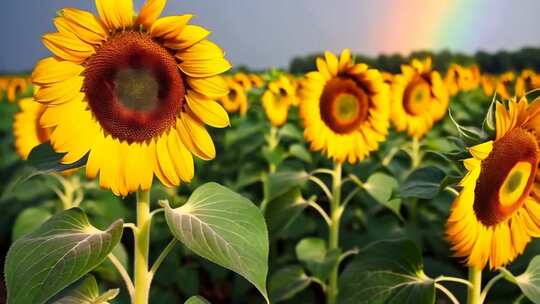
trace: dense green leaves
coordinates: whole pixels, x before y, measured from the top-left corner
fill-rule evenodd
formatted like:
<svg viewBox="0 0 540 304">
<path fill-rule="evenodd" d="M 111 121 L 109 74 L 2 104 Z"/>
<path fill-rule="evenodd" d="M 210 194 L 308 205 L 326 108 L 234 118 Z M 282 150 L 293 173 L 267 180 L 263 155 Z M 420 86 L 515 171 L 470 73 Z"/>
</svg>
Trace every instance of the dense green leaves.
<svg viewBox="0 0 540 304">
<path fill-rule="evenodd" d="M 305 289 L 312 281 L 312 279 L 306 275 L 302 267 L 297 265 L 292 265 L 283 268 L 274 273 L 269 280 L 268 289 L 270 298 L 272 303 L 275 303 L 289 299 L 299 292 Z"/>
<path fill-rule="evenodd" d="M 375 173 L 369 177 L 367 181 L 362 185 L 365 190 L 379 203 L 394 212 L 397 216 L 401 217 L 400 213 L 401 199 L 392 199 L 393 192 L 397 190 L 398 186 L 398 182 L 394 177 L 381 173 Z"/>
<path fill-rule="evenodd" d="M 330 273 L 339 260 L 340 254 L 340 250 L 332 250 L 328 251 L 327 249 L 326 240 L 310 237 L 302 239 L 297 245 L 296 250 L 297 258 L 306 265 L 306 268 L 310 271 L 312 275 L 323 281 L 327 279 Z"/>
<path fill-rule="evenodd" d="M 186 203 L 178 208 L 172 209 L 168 203 L 165 204 L 165 214 L 167 222 L 174 236 L 195 253 L 215 263 L 232 270 L 243 276 L 254 285 L 267 300 L 266 277 L 268 270 L 268 233 L 264 219 L 259 209 L 252 202 L 240 195 L 216 183 L 207 183 L 196 189 Z"/>
<path fill-rule="evenodd" d="M 540 256 L 537 256 L 532 259 L 527 268 L 525 272 L 518 276 L 514 276 L 507 271 L 505 271 L 505 275 L 509 280 L 518 285 L 521 290 L 526 297 L 533 302 L 537 304 L 540 303 Z"/>
<path fill-rule="evenodd" d="M 113 289 L 101 294 L 100 294 L 98 285 L 94 277 L 90 275 L 88 275 L 71 286 L 53 298 L 52 300 L 47 303 L 52 304 L 107 304 L 118 295 L 119 291 L 118 289 Z"/>
<path fill-rule="evenodd" d="M 339 280 L 339 304 L 358 304 L 367 303 L 371 304 L 386 303 L 415 304 L 429 304 L 435 301 L 435 282 L 423 273 L 423 263 L 421 254 L 413 242 L 406 240 L 398 241 L 384 241 L 376 243 L 360 251 L 353 261 L 345 270 Z"/>
<path fill-rule="evenodd" d="M 77 280 L 100 264 L 120 241 L 123 228 L 123 221 L 119 220 L 114 223 L 105 231 L 99 230 L 91 225 L 83 211 L 77 207 L 55 215 L 36 230 L 14 242 L 7 255 L 5 269 L 8 294 L 8 302 L 13 304 L 22 303 L 41 304 Z"/>
<path fill-rule="evenodd" d="M 309 176 L 306 172 L 302 171 L 297 172 L 287 171 L 270 174 L 265 178 L 265 197 L 268 202 L 284 194 L 293 188 L 301 186 L 308 180 Z"/>
<path fill-rule="evenodd" d="M 400 197 L 405 198 L 433 199 L 440 191 L 441 182 L 442 182 L 446 175 L 441 169 L 433 166 L 420 168 L 414 171 L 409 175 L 401 186 L 399 193 Z"/>
<path fill-rule="evenodd" d="M 306 207 L 310 203 L 303 198 L 299 189 L 294 187 L 293 189 L 267 203 L 264 212 L 270 235 L 273 236 L 277 236 L 288 228 Z"/>
<path fill-rule="evenodd" d="M 53 215 L 45 208 L 35 207 L 26 209 L 19 214 L 16 220 L 13 228 L 12 235 L 13 240 L 17 240 L 24 235 L 32 231 L 38 227 Z"/>
</svg>

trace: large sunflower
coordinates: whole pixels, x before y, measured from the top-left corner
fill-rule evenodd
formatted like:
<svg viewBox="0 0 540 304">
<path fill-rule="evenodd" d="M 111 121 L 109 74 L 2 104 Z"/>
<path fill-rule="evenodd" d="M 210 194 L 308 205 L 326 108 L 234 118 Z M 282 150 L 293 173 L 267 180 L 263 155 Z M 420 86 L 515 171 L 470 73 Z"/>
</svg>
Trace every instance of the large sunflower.
<svg viewBox="0 0 540 304">
<path fill-rule="evenodd" d="M 538 143 L 538 136 L 540 129 L 540 102 L 535 102 L 528 106 L 527 99 L 523 98 L 518 102 L 511 99 L 508 110 L 499 102 L 496 106 L 496 139 L 470 148 L 473 157 L 463 161 L 468 172 L 460 183 L 462 189 L 452 206 L 446 229 L 447 238 L 452 243 L 456 256 L 466 257 L 467 265 L 482 269 L 488 261 L 491 268 L 502 266 L 512 261 L 517 255 L 521 254 L 532 237 L 540 237 L 540 190 L 534 179 L 538 179 L 537 170 L 540 154 Z"/>
<path fill-rule="evenodd" d="M 429 131 L 435 122 L 441 119 L 445 116 L 449 102 L 449 98 L 447 90 L 443 81 L 439 73 L 431 69 L 431 59 L 429 58 L 424 61 L 414 59 L 410 65 L 404 65 L 401 67 L 402 73 L 395 76 L 392 85 L 392 107 L 391 118 L 394 125 L 398 131 L 406 131 L 410 136 L 419 138 Z"/>
<path fill-rule="evenodd" d="M 52 127 L 51 142 L 56 151 L 65 153 L 62 163 L 72 163 L 87 155 L 86 175 L 90 178 L 99 177 L 101 187 L 109 188 L 116 194 L 125 195 L 133 191 L 150 189 L 154 173 L 165 186 L 176 186 L 182 181 L 190 181 L 194 174 L 193 154 L 203 159 L 215 158 L 215 148 L 204 124 L 222 128 L 229 124 L 227 113 L 215 100 L 228 92 L 220 75 L 231 67 L 222 50 L 215 44 L 205 38 L 210 34 L 205 28 L 187 24 L 193 15 L 182 15 L 159 18 L 167 0 L 148 0 L 143 6 L 139 15 L 135 16 L 132 0 L 95 0 L 99 17 L 82 10 L 67 8 L 60 11 L 54 22 L 58 32 L 43 35 L 43 43 L 55 56 L 39 61 L 33 73 L 33 82 L 41 86 L 34 98 L 47 106 L 40 122 L 44 128 Z"/>
<path fill-rule="evenodd" d="M 39 121 L 45 109 L 45 106 L 36 102 L 33 98 L 25 98 L 18 101 L 20 111 L 14 115 L 13 130 L 15 137 L 15 147 L 17 152 L 22 159 L 26 160 L 33 148 L 49 140 L 50 133 L 50 129 L 44 128 L 40 126 Z"/>
<path fill-rule="evenodd" d="M 296 87 L 289 77 L 282 75 L 277 79 L 268 84 L 268 88 L 264 93 L 262 97 L 262 104 L 266 114 L 272 125 L 279 127 L 284 124 L 287 120 L 289 109 L 291 106 L 297 104 Z"/>
<path fill-rule="evenodd" d="M 377 150 L 380 142 L 386 138 L 389 125 L 389 98 L 388 85 L 384 83 L 382 76 L 378 70 L 370 69 L 364 64 L 354 64 L 351 59 L 350 51 L 346 48 L 341 54 L 339 59 L 333 54 L 325 51 L 325 58 L 316 58 L 317 71 L 306 74 L 306 79 L 302 84 L 302 90 L 299 111 L 304 123 L 304 135 L 309 142 L 312 150 L 317 151 L 321 150 L 327 155 L 336 161 L 341 163 L 346 161 L 354 163 L 367 157 L 371 151 Z"/>
<path fill-rule="evenodd" d="M 223 106 L 227 112 L 232 113 L 240 113 L 243 117 L 247 112 L 248 106 L 248 102 L 246 92 L 242 84 L 236 81 L 229 77 L 225 79 L 228 89 L 228 93 L 220 98 L 219 97 L 219 101 Z"/>
</svg>

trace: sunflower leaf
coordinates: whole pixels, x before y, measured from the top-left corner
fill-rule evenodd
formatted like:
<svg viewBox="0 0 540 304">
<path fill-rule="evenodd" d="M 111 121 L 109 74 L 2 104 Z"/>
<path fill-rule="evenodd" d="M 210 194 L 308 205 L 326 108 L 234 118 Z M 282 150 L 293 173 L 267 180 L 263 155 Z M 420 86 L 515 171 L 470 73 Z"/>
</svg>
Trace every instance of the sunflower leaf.
<svg viewBox="0 0 540 304">
<path fill-rule="evenodd" d="M 393 177 L 386 174 L 380 173 L 375 173 L 369 177 L 365 183 L 363 183 L 363 187 L 369 195 L 373 197 L 378 203 L 389 209 L 401 218 L 400 209 L 401 204 L 401 200 L 397 199 L 392 199 L 392 195 L 394 191 L 398 189 L 398 184 L 397 180 Z"/>
<path fill-rule="evenodd" d="M 88 275 L 60 293 L 47 303 L 50 304 L 107 304 L 118 295 L 119 291 L 118 289 L 111 289 L 102 294 L 100 294 L 98 285 L 93 275 Z"/>
<path fill-rule="evenodd" d="M 422 304 L 431 304 L 435 302 L 435 281 L 424 274 L 422 257 L 418 249 L 413 242 L 406 240 L 384 241 L 376 243 L 362 250 L 347 267 L 340 277 L 339 282 L 340 288 L 338 302 L 344 304 L 383 303 Z"/>
<path fill-rule="evenodd" d="M 304 171 L 300 171 L 296 172 L 292 171 L 284 171 L 267 175 L 264 179 L 264 184 L 265 200 L 270 201 L 284 194 L 289 191 L 293 188 L 297 187 L 301 187 L 309 178 L 309 174 Z"/>
<path fill-rule="evenodd" d="M 211 304 L 209 301 L 204 298 L 200 296 L 193 296 L 184 302 L 184 304 Z"/>
<path fill-rule="evenodd" d="M 444 179 L 446 175 L 440 168 L 432 166 L 420 168 L 412 172 L 406 179 L 401 186 L 399 192 L 399 196 L 402 198 L 409 198 L 432 199 L 440 192 L 441 183 Z"/>
<path fill-rule="evenodd" d="M 268 297 L 266 289 L 266 278 L 268 270 L 268 263 L 269 245 L 267 228 L 263 216 L 258 208 L 250 201 L 244 197 L 216 183 L 207 183 L 196 189 L 186 203 L 180 207 L 175 209 L 171 208 L 168 202 L 165 202 L 165 217 L 172 234 L 186 246 L 195 253 L 221 266 L 236 272 L 252 283 L 268 301 Z"/>
<path fill-rule="evenodd" d="M 33 148 L 28 157 L 28 164 L 36 169 L 41 172 L 60 172 L 81 167 L 85 165 L 88 159 L 88 154 L 83 157 L 83 158 L 72 164 L 62 164 L 61 160 L 65 154 L 61 153 L 57 153 L 51 146 L 50 142 L 45 142 Z"/>
<path fill-rule="evenodd" d="M 341 252 L 338 250 L 327 250 L 326 241 L 319 238 L 309 237 L 301 240 L 296 247 L 296 254 L 299 261 L 303 262 L 312 275 L 318 278 L 322 281 L 326 280 L 330 274 L 331 270 L 335 267 L 338 262 Z"/>
<path fill-rule="evenodd" d="M 23 304 L 28 303 L 39 304 L 43 303 L 102 263 L 107 256 L 119 242 L 123 231 L 123 221 L 119 220 L 114 223 L 105 231 L 98 230 L 90 224 L 84 212 L 78 208 L 73 208 L 55 215 L 37 229 L 14 242 L 7 255 L 5 268 L 6 282 L 8 293 L 8 302 L 14 304 Z"/>
<path fill-rule="evenodd" d="M 534 303 L 539 304 L 540 302 L 540 255 L 536 255 L 530 262 L 525 272 L 518 276 L 513 276 L 508 270 L 503 270 L 504 275 L 507 280 L 517 285 L 523 293 L 528 299 Z"/>
<path fill-rule="evenodd" d="M 303 268 L 298 265 L 290 265 L 292 266 L 287 266 L 277 271 L 270 277 L 268 286 L 270 298 L 273 304 L 289 299 L 309 286 L 312 280 L 309 276 L 307 276 Z"/>
<path fill-rule="evenodd" d="M 278 236 L 286 230 L 296 219 L 300 214 L 309 204 L 302 196 L 299 188 L 292 188 L 291 190 L 267 203 L 264 212 L 270 235 L 272 237 Z"/>
</svg>

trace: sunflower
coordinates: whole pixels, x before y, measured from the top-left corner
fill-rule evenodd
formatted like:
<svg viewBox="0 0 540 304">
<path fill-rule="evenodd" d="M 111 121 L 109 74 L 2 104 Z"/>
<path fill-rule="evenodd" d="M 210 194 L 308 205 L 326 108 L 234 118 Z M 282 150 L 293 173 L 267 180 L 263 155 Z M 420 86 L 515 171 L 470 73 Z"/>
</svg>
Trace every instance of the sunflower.
<svg viewBox="0 0 540 304">
<path fill-rule="evenodd" d="M 540 88 L 540 77 L 532 70 L 526 69 L 521 72 L 520 76 L 516 79 L 515 90 L 516 96 L 524 96 L 528 92 L 535 89 Z"/>
<path fill-rule="evenodd" d="M 431 59 L 429 58 L 424 61 L 413 60 L 411 64 L 401 66 L 402 73 L 395 76 L 392 85 L 392 111 L 391 118 L 394 125 L 398 131 L 406 131 L 412 137 L 419 138 L 429 131 L 435 122 L 441 119 L 445 116 L 449 103 L 449 97 L 443 81 L 439 73 L 431 70 Z"/>
<path fill-rule="evenodd" d="M 233 75 L 233 80 L 240 84 L 246 92 L 252 88 L 252 82 L 249 76 L 249 75 L 246 74 L 242 72 L 239 72 Z"/>
<path fill-rule="evenodd" d="M 227 112 L 232 113 L 239 112 L 242 116 L 246 114 L 248 106 L 247 98 L 245 90 L 243 86 L 239 83 L 231 78 L 227 78 L 225 79 L 228 89 L 228 94 L 224 95 L 223 97 L 219 98 L 219 102 L 223 105 Z"/>
<path fill-rule="evenodd" d="M 504 73 L 498 78 L 496 83 L 495 90 L 500 97 L 501 99 L 505 100 L 510 99 L 513 93 L 512 91 L 515 78 L 515 76 L 514 72 L 509 71 Z"/>
<path fill-rule="evenodd" d="M 461 86 L 463 82 L 462 78 L 464 73 L 464 68 L 457 64 L 451 64 L 447 71 L 447 72 L 444 79 L 447 90 L 449 95 L 452 96 L 456 95 L 462 89 Z"/>
<path fill-rule="evenodd" d="M 260 88 L 264 85 L 264 81 L 261 76 L 260 76 L 256 74 L 252 74 L 248 75 L 248 76 L 251 83 L 251 87 L 256 88 Z"/>
<path fill-rule="evenodd" d="M 466 258 L 467 265 L 482 269 L 488 261 L 491 268 L 496 268 L 509 263 L 522 253 L 532 237 L 540 236 L 540 189 L 535 181 L 540 154 L 537 135 L 540 130 L 540 101 L 529 104 L 523 97 L 518 103 L 516 99 L 509 101 L 509 109 L 499 102 L 496 106 L 496 138 L 471 148 L 470 152 L 473 157 L 465 160 L 464 164 L 468 172 L 460 183 L 462 189 L 452 206 L 446 229 L 447 238 L 452 243 L 456 256 Z"/>
<path fill-rule="evenodd" d="M 15 147 L 17 152 L 22 159 L 26 160 L 33 148 L 49 140 L 50 134 L 50 129 L 44 128 L 40 126 L 39 121 L 45 109 L 45 106 L 36 102 L 33 98 L 26 98 L 19 100 L 18 104 L 21 111 L 14 115 L 13 130 L 15 137 Z"/>
<path fill-rule="evenodd" d="M 485 95 L 491 97 L 495 92 L 496 81 L 496 77 L 494 75 L 484 74 L 481 77 L 481 82 L 480 80 L 481 87 Z"/>
<path fill-rule="evenodd" d="M 9 102 L 15 102 L 18 96 L 23 92 L 27 90 L 29 85 L 29 81 L 25 78 L 19 77 L 14 77 L 9 80 L 9 81 L 7 85 L 7 91 L 6 95 Z"/>
<path fill-rule="evenodd" d="M 386 138 L 389 125 L 389 98 L 388 85 L 384 83 L 381 74 L 378 70 L 368 68 L 366 64 L 354 64 L 349 50 L 345 49 L 338 58 L 330 52 L 325 52 L 324 58 L 317 58 L 316 64 L 318 70 L 306 74 L 306 79 L 303 83 L 299 111 L 305 127 L 304 135 L 313 151 L 321 151 L 338 163 L 347 161 L 351 164 L 364 159 L 370 152 L 378 149 L 379 143 Z"/>
<path fill-rule="evenodd" d="M 8 85 L 8 81 L 9 81 L 7 77 L 0 77 L 0 100 L 1 102 L 4 98 L 5 94 L 7 90 Z"/>
<path fill-rule="evenodd" d="M 262 103 L 266 114 L 272 125 L 278 127 L 284 124 L 287 120 L 288 113 L 289 109 L 292 105 L 297 104 L 296 88 L 294 82 L 291 81 L 289 77 L 282 75 L 278 79 L 269 83 L 268 88 L 264 93 L 262 97 Z"/>
<path fill-rule="evenodd" d="M 228 114 L 215 100 L 228 92 L 220 74 L 231 68 L 219 46 L 206 39 L 210 32 L 202 27 L 188 24 L 193 15 L 182 15 L 159 18 L 167 0 L 148 0 L 143 6 L 139 15 L 135 16 L 132 0 L 95 0 L 99 17 L 82 10 L 67 8 L 60 11 L 54 22 L 58 32 L 43 35 L 43 43 L 55 56 L 39 61 L 32 75 L 33 82 L 41 87 L 34 98 L 46 106 L 40 121 L 43 128 L 53 128 L 50 140 L 53 147 L 57 152 L 65 153 L 62 163 L 72 163 L 87 155 L 86 174 L 91 179 L 99 176 L 100 187 L 111 189 L 116 195 L 126 195 L 130 192 L 150 189 L 154 175 L 165 185 L 171 187 L 191 180 L 194 174 L 193 155 L 206 160 L 215 158 L 215 147 L 205 125 L 224 127 L 229 124 Z"/>
</svg>

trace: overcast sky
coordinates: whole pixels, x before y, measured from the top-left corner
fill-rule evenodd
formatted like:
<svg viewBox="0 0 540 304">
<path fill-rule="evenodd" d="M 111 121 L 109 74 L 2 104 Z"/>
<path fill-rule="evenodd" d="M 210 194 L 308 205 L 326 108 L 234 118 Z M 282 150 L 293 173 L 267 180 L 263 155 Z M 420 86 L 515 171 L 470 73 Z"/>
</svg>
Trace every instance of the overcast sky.
<svg viewBox="0 0 540 304">
<path fill-rule="evenodd" d="M 165 14 L 195 13 L 196 17 L 191 23 L 203 25 L 212 31 L 211 39 L 219 43 L 235 65 L 245 64 L 253 68 L 287 67 L 290 60 L 294 56 L 326 50 L 338 51 L 348 46 L 355 52 L 371 55 L 400 52 L 406 54 L 414 50 L 425 49 L 438 50 L 446 48 L 471 53 L 481 49 L 489 51 L 518 49 L 525 46 L 540 46 L 540 28 L 536 22 L 540 8 L 540 0 L 506 1 L 502 0 L 287 0 L 169 0 Z M 40 41 L 41 34 L 53 30 L 52 19 L 58 10 L 67 6 L 81 8 L 95 12 L 93 0 L 3 0 L 0 12 L 0 71 L 19 71 L 31 69 L 37 60 L 49 54 Z M 135 0 L 135 4 L 138 9 L 144 1 Z"/>
</svg>

